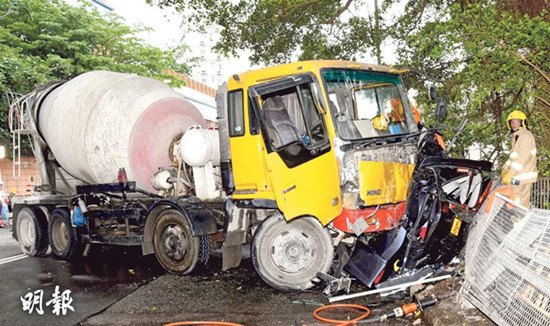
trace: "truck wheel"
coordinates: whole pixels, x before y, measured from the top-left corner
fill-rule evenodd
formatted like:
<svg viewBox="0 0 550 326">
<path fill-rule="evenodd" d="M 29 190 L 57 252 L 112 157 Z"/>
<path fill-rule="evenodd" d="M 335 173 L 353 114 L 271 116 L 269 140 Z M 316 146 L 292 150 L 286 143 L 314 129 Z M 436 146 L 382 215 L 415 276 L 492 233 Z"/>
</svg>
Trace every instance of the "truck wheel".
<svg viewBox="0 0 550 326">
<path fill-rule="evenodd" d="M 80 238 L 76 230 L 72 225 L 69 212 L 65 209 L 56 209 L 50 214 L 49 229 L 49 233 L 50 245 L 53 255 L 64 260 L 73 260 L 81 257 L 83 253 L 84 245 L 81 243 Z"/>
<path fill-rule="evenodd" d="M 317 220 L 311 217 L 305 217 L 287 223 L 281 214 L 276 214 L 264 220 L 254 235 L 252 246 L 252 259 L 256 271 L 265 282 L 276 289 L 285 290 L 302 290 L 310 288 L 314 285 L 313 281 L 316 277 L 317 272 L 327 273 L 333 261 L 334 251 L 330 234 L 321 225 Z"/>
<path fill-rule="evenodd" d="M 38 257 L 42 257 L 46 255 L 48 249 L 47 224 L 47 219 L 43 212 L 39 208 L 27 207 L 23 207 L 19 212 L 16 218 L 16 227 L 18 242 L 23 253 L 29 256 Z"/>
<path fill-rule="evenodd" d="M 153 241 L 155 250 L 155 255 L 160 264 L 170 273 L 183 275 L 191 273 L 198 264 L 206 264 L 208 260 L 210 252 L 210 240 L 208 235 L 193 236 L 190 223 L 186 217 L 180 212 L 174 209 L 169 209 L 162 212 L 157 219 L 154 231 L 154 237 Z"/>
</svg>

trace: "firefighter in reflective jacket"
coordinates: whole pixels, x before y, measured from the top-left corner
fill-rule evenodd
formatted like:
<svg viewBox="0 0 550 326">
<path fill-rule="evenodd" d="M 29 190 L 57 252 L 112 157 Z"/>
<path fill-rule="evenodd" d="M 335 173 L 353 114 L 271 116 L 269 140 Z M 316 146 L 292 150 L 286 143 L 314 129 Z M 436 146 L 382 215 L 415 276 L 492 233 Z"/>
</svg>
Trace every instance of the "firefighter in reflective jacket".
<svg viewBox="0 0 550 326">
<path fill-rule="evenodd" d="M 527 116 L 522 112 L 517 110 L 510 113 L 507 119 L 508 126 L 511 131 L 512 141 L 512 149 L 509 158 L 504 165 L 502 173 L 502 183 L 511 185 L 516 197 L 516 201 L 523 206 L 529 208 L 532 188 L 532 184 L 537 180 L 536 155 L 537 151 L 534 137 L 527 127 Z"/>
</svg>

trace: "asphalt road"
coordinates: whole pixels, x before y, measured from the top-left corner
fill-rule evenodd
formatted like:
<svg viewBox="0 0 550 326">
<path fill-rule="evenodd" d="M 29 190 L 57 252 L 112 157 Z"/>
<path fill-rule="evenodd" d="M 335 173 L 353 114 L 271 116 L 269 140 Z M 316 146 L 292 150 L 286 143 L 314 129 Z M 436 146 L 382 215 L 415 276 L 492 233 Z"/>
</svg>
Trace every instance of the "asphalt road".
<svg viewBox="0 0 550 326">
<path fill-rule="evenodd" d="M 284 292 L 273 289 L 263 282 L 254 271 L 250 259 L 244 260 L 239 268 L 223 272 L 217 272 L 221 266 L 221 260 L 215 256 L 210 263 L 207 270 L 199 271 L 187 276 L 181 276 L 166 274 L 142 286 L 101 313 L 88 318 L 82 324 L 86 326 L 111 324 L 115 325 L 160 325 L 185 321 L 220 321 L 236 323 L 249 326 L 302 325 L 330 325 L 317 321 L 312 314 L 317 307 L 329 303 L 322 294 L 322 287 L 318 286 L 303 292 Z M 356 299 L 352 303 L 368 305 L 374 313 L 379 313 L 380 309 L 389 305 L 379 302 L 380 297 Z M 332 312 L 325 316 L 343 320 L 350 316 L 357 316 L 357 313 L 348 311 L 336 313 Z M 413 318 L 392 320 L 383 325 L 412 325 Z M 366 289 L 356 284 L 353 288 L 354 291 L 362 291 Z"/>
<path fill-rule="evenodd" d="M 317 287 L 305 292 L 281 292 L 270 288 L 256 276 L 249 261 L 245 261 L 240 268 L 221 273 L 205 272 L 183 277 L 167 274 L 153 280 L 111 306 L 104 311 L 85 320 L 82 324 L 87 326 L 104 325 L 158 325 L 186 321 L 220 321 L 231 322 L 249 326 L 277 326 L 281 325 L 296 326 L 326 326 L 331 324 L 318 322 L 313 316 L 314 310 L 320 305 L 329 303 L 320 293 L 321 288 Z M 473 326 L 492 326 L 496 325 L 476 309 L 463 309 L 456 294 L 460 286 L 461 278 L 452 278 L 428 287 L 422 292 L 424 296 L 435 295 L 440 298 L 447 297 L 435 306 L 429 308 L 418 318 L 410 316 L 374 323 L 368 325 L 450 325 Z M 411 301 L 409 297 L 387 298 L 372 296 L 353 299 L 344 303 L 367 305 L 371 310 L 371 316 L 378 316 L 391 311 L 396 307 Z M 356 311 L 345 310 L 322 313 L 324 317 L 341 320 L 359 315 Z M 353 285 L 351 291 L 364 291 L 364 287 Z"/>
<path fill-rule="evenodd" d="M 11 235 L 11 228 L 10 227 L 6 228 L 0 228 L 0 261 L 6 258 L 15 256 L 21 254 L 18 243 L 15 241 Z"/>
<path fill-rule="evenodd" d="M 97 247 L 86 257 L 76 262 L 63 262 L 50 257 L 38 258 L 21 256 L 17 242 L 11 238 L 11 230 L 0 229 L 0 258 L 15 257 L 0 261 L 0 290 L 2 300 L 0 306 L 0 325 L 160 325 L 171 322 L 195 320 L 221 320 L 237 322 L 247 325 L 321 325 L 312 316 L 317 305 L 328 303 L 321 294 L 322 288 L 318 287 L 307 292 L 291 293 L 274 290 L 265 284 L 254 271 L 250 260 L 245 260 L 240 268 L 221 273 L 221 258 L 213 257 L 207 269 L 185 276 L 165 274 L 153 255 L 142 257 L 138 248 L 124 250 L 114 247 L 104 249 Z M 56 316 L 46 304 L 51 298 L 57 284 L 61 291 L 70 290 L 74 312 L 69 310 L 65 316 Z M 43 290 L 43 315 L 24 311 L 21 297 L 38 290 Z M 397 325 L 407 324 L 411 321 L 396 321 Z"/>
<path fill-rule="evenodd" d="M 0 229 L 0 325 L 161 325 L 172 322 L 205 320 L 234 322 L 246 325 L 328 325 L 315 320 L 312 312 L 320 305 L 328 304 L 320 285 L 306 292 L 285 292 L 274 290 L 264 283 L 255 272 L 249 259 L 245 260 L 239 268 L 221 272 L 221 258 L 213 257 L 207 268 L 186 276 L 166 274 L 158 264 L 154 256 L 141 257 L 139 248 L 126 249 L 118 247 L 94 248 L 88 256 L 76 262 L 63 262 L 50 257 L 41 258 L 23 257 L 19 254 L 18 244 L 12 239 L 10 230 Z M 409 301 L 409 298 L 385 299 L 376 296 L 359 298 L 350 303 L 367 305 L 375 315 Z M 46 304 L 51 298 L 57 285 L 61 291 L 69 290 L 74 311 L 67 311 L 66 316 L 56 316 Z M 39 290 L 43 291 L 43 315 L 23 311 L 22 297 Z M 384 325 L 412 325 L 413 317 L 388 320 Z M 433 319 L 443 320 L 453 308 L 451 304 L 443 310 L 438 310 Z M 329 317 L 341 319 L 354 315 L 348 311 L 340 314 L 331 313 Z M 464 325 L 477 325 L 479 321 L 472 323 L 466 322 L 460 313 L 456 323 Z M 355 281 L 351 292 L 358 292 L 367 290 Z M 450 289 L 443 289 L 443 293 L 448 293 Z"/>
<path fill-rule="evenodd" d="M 121 248 L 93 248 L 88 256 L 76 262 L 65 262 L 49 257 L 41 258 L 27 257 L 20 255 L 19 246 L 12 237 L 10 229 L 0 229 L 0 325 L 73 325 L 103 310 L 138 288 L 146 282 L 165 273 L 152 256 L 142 257 L 138 248 L 125 249 Z M 57 285 L 61 293 L 66 290 L 70 290 L 71 305 L 75 311 L 67 310 L 64 317 L 61 312 L 58 316 L 53 313 L 53 305 L 45 305 L 51 299 Z M 21 297 L 25 298 L 28 293 L 43 290 L 42 301 L 42 308 L 43 314 L 39 315 L 36 310 L 39 306 L 39 299 L 32 313 L 23 310 L 23 305 Z"/>
</svg>

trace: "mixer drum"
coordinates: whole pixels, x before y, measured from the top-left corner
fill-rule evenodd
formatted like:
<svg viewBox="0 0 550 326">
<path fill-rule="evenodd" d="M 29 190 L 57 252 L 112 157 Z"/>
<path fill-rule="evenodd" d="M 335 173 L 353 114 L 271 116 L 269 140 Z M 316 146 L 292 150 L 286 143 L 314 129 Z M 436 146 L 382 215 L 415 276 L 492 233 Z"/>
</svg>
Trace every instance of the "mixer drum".
<svg viewBox="0 0 550 326">
<path fill-rule="evenodd" d="M 103 71 L 93 71 L 81 75 L 67 82 L 50 93 L 41 104 L 37 113 L 39 131 L 61 166 L 74 177 L 91 184 L 116 182 L 119 168 L 125 168 L 129 180 L 135 180 L 139 188 L 154 192 L 151 182 L 151 177 L 159 168 L 172 165 L 168 151 L 173 140 L 193 125 L 206 126 L 205 120 L 196 108 L 164 83 L 148 78 L 133 75 Z"/>
</svg>

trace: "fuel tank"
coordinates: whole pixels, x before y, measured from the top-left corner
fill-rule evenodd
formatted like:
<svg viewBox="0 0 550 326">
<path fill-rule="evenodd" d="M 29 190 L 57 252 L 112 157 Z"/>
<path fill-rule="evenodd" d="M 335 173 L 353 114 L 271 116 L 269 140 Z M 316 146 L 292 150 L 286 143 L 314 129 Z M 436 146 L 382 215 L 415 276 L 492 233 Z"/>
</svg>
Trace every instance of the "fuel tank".
<svg viewBox="0 0 550 326">
<path fill-rule="evenodd" d="M 36 115 L 39 132 L 61 166 L 65 171 L 77 179 L 90 183 L 107 183 L 116 181 L 119 168 L 125 168 L 129 180 L 137 181 L 137 187 L 153 192 L 151 177 L 159 168 L 172 165 L 168 151 L 173 141 L 184 133 L 190 127 L 196 125 L 205 127 L 206 123 L 198 109 L 169 87 L 160 81 L 134 75 L 104 71 L 93 71 L 81 75 L 65 83 L 50 93 L 37 109 Z"/>
</svg>

